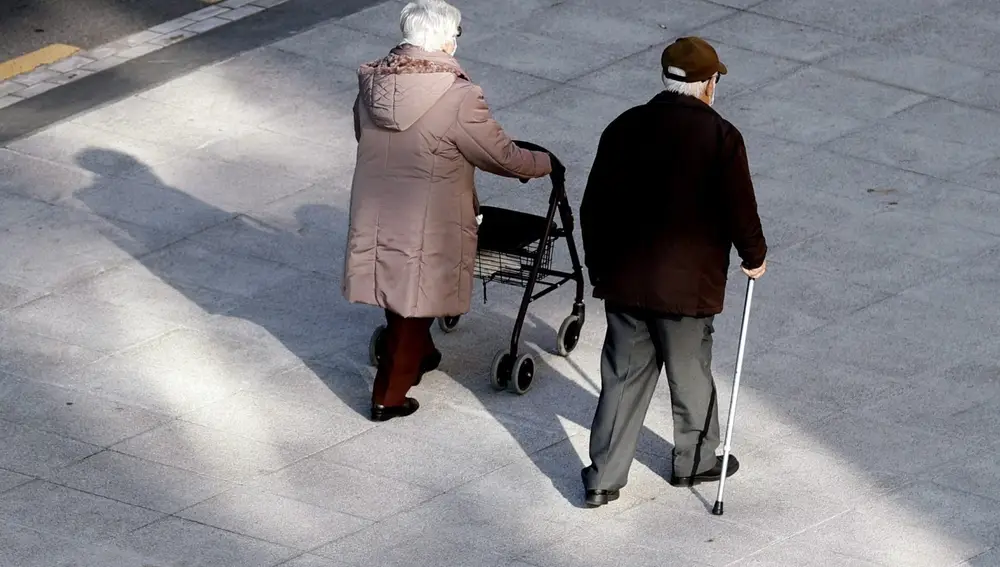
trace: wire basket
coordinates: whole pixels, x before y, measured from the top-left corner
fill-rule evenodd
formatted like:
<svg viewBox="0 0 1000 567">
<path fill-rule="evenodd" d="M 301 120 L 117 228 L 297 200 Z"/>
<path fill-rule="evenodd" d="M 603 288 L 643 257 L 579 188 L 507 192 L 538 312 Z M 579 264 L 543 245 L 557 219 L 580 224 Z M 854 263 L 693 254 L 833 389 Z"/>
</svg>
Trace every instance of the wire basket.
<svg viewBox="0 0 1000 567">
<path fill-rule="evenodd" d="M 526 286 L 537 258 L 541 254 L 540 268 L 542 271 L 551 269 L 553 244 L 557 238 L 554 230 L 550 231 L 550 236 L 544 241 L 545 218 L 517 211 L 482 206 L 483 223 L 480 228 L 479 243 L 473 276 L 486 282 L 494 282 L 522 287 Z"/>
</svg>

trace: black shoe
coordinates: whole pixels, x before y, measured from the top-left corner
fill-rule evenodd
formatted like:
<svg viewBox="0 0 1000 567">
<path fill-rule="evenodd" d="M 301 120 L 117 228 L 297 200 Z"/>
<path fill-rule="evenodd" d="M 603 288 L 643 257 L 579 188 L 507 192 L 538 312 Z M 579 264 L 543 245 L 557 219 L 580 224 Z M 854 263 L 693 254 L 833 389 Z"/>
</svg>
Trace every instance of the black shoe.
<svg viewBox="0 0 1000 567">
<path fill-rule="evenodd" d="M 620 495 L 620 490 L 586 490 L 586 504 L 590 507 L 600 507 L 618 499 Z"/>
<path fill-rule="evenodd" d="M 585 501 L 588 507 L 600 507 L 618 499 L 620 495 L 620 490 L 607 490 L 587 489 Z M 586 468 L 581 471 L 581 476 L 584 481 L 586 481 Z"/>
<path fill-rule="evenodd" d="M 373 404 L 371 408 L 371 420 L 378 422 L 386 421 L 398 417 L 405 417 L 411 415 L 416 412 L 419 407 L 419 403 L 414 398 L 406 398 L 403 404 L 398 406 L 385 406 Z"/>
<path fill-rule="evenodd" d="M 420 367 L 420 373 L 414 382 L 415 387 L 421 383 L 423 374 L 437 369 L 441 363 L 442 355 L 436 348 L 432 353 L 423 358 Z"/>
<path fill-rule="evenodd" d="M 683 486 L 693 486 L 705 482 L 712 482 L 721 480 L 722 474 L 722 467 L 723 457 L 718 455 L 716 466 L 702 473 L 694 475 L 693 477 L 678 477 L 672 474 L 669 483 L 674 486 L 678 487 Z M 729 456 L 727 471 L 727 478 L 733 475 L 739 470 L 740 464 L 734 455 Z"/>
</svg>

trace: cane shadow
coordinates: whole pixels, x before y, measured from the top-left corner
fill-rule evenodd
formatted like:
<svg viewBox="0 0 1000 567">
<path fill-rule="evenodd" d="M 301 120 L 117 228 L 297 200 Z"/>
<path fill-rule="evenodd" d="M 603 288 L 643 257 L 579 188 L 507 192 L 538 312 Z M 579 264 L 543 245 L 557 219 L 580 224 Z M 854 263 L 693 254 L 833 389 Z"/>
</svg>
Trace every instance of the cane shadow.
<svg viewBox="0 0 1000 567">
<path fill-rule="evenodd" d="M 93 185 L 74 192 L 74 198 L 115 227 L 105 235 L 123 250 L 150 249 L 139 245 L 157 231 L 171 233 L 172 244 L 145 254 L 131 254 L 148 272 L 177 291 L 207 315 L 241 319 L 252 324 L 277 341 L 359 417 L 367 416 L 370 393 L 360 373 L 349 373 L 323 362 L 327 354 L 341 350 L 349 340 L 341 328 L 360 315 L 341 300 L 339 283 L 333 275 L 320 273 L 317 269 L 335 270 L 343 247 L 338 239 L 348 221 L 346 212 L 327 204 L 305 203 L 294 209 L 296 228 L 272 226 L 249 215 L 231 212 L 164 183 L 148 165 L 125 153 L 106 149 L 90 148 L 78 153 L 76 163 L 98 175 Z M 222 227 L 218 240 L 191 238 Z M 116 171 L 126 172 L 123 179 L 104 177 L 110 163 Z M 195 253 L 170 255 L 177 247 L 195 246 Z M 279 387 L 284 373 L 268 377 L 271 387 Z M 250 261 L 244 268 L 227 263 L 230 257 Z M 302 259 L 294 264 L 281 263 L 283 255 Z M 272 276 L 275 270 L 289 276 L 283 279 Z"/>
</svg>

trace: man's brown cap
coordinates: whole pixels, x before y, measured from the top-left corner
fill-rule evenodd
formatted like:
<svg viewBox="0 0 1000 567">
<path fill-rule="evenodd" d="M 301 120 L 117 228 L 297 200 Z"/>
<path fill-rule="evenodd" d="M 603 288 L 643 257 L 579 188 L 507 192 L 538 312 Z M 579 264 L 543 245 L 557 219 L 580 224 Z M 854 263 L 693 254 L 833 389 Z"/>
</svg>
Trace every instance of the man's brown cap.
<svg viewBox="0 0 1000 567">
<path fill-rule="evenodd" d="M 706 41 L 698 37 L 681 37 L 664 49 L 661 58 L 663 73 L 670 79 L 683 82 L 701 82 L 709 79 L 717 73 L 723 75 L 727 73 L 727 67 L 720 61 L 715 49 Z"/>
</svg>

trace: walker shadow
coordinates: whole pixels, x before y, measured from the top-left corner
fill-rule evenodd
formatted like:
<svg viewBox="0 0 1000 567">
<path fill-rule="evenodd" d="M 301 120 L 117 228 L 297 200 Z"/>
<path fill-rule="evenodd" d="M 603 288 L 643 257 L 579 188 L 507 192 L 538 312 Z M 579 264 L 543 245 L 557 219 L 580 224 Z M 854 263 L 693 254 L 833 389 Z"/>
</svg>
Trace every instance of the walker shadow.
<svg viewBox="0 0 1000 567">
<path fill-rule="evenodd" d="M 340 287 L 335 277 L 300 269 L 302 276 L 277 287 L 259 289 L 237 300 L 235 305 L 219 302 L 217 296 L 203 291 L 226 286 L 213 283 L 218 278 L 225 280 L 227 275 L 212 273 L 211 265 L 193 274 L 190 266 L 162 260 L 155 251 L 135 258 L 159 279 L 174 288 L 207 313 L 246 320 L 266 331 L 314 373 L 340 400 L 364 417 L 369 413 L 370 388 L 359 376 L 340 376 L 322 361 L 328 356 L 346 356 L 359 367 L 368 366 L 367 349 L 370 332 L 380 320 L 382 311 L 372 308 L 363 316 L 339 297 Z M 99 170 L 98 164 L 114 163 L 118 170 L 128 169 L 131 183 L 99 183 L 73 194 L 93 212 L 119 227 L 133 241 L 148 238 L 149 231 L 134 223 L 157 224 L 162 229 L 172 228 L 173 219 L 184 225 L 185 233 L 166 249 L 190 242 L 189 236 L 230 223 L 239 223 L 233 231 L 223 231 L 223 235 L 239 234 L 239 239 L 222 246 L 220 253 L 273 261 L 256 253 L 257 249 L 295 251 L 311 256 L 316 250 L 305 247 L 322 245 L 340 251 L 344 242 L 307 241 L 301 228 L 297 231 L 270 227 L 247 215 L 229 212 L 163 183 L 150 168 L 129 155 L 110 150 L 90 149 L 78 154 L 78 163 L 89 170 Z M 550 447 L 539 449 L 525 430 L 505 425 L 519 417 L 510 411 L 509 393 L 493 391 L 489 384 L 489 360 L 483 360 L 481 366 L 456 372 L 456 382 L 475 395 L 483 407 L 499 420 L 536 466 L 571 504 L 584 508 L 580 471 L 585 465 L 566 438 Z M 598 398 L 546 362 L 536 354 L 536 385 L 522 400 L 538 397 L 552 403 L 531 403 L 534 426 L 553 431 L 563 431 L 562 418 L 589 430 Z M 330 205 L 306 204 L 294 211 L 299 223 L 321 234 L 339 235 L 348 222 L 346 213 Z M 648 451 L 637 454 L 637 460 L 667 479 L 671 471 L 662 469 L 664 456 L 668 463 L 673 445 L 647 428 L 643 434 Z M 524 353 L 532 343 L 546 345 L 555 339 L 556 331 L 529 312 L 521 342 Z M 508 343 L 514 320 L 494 313 L 493 317 L 507 320 L 497 325 L 496 350 Z M 444 357 L 443 370 L 448 371 L 454 352 L 438 335 Z M 323 305 L 310 305 L 317 297 L 311 287 L 319 288 Z M 441 378 L 439 372 L 426 377 L 425 383 Z M 135 249 L 126 242 L 115 242 L 124 249 Z M 243 274 L 252 281 L 263 274 Z M 411 393 L 420 398 L 420 386 Z M 558 403 L 571 399 L 578 403 Z M 346 332 L 337 329 L 346 325 Z"/>
</svg>

